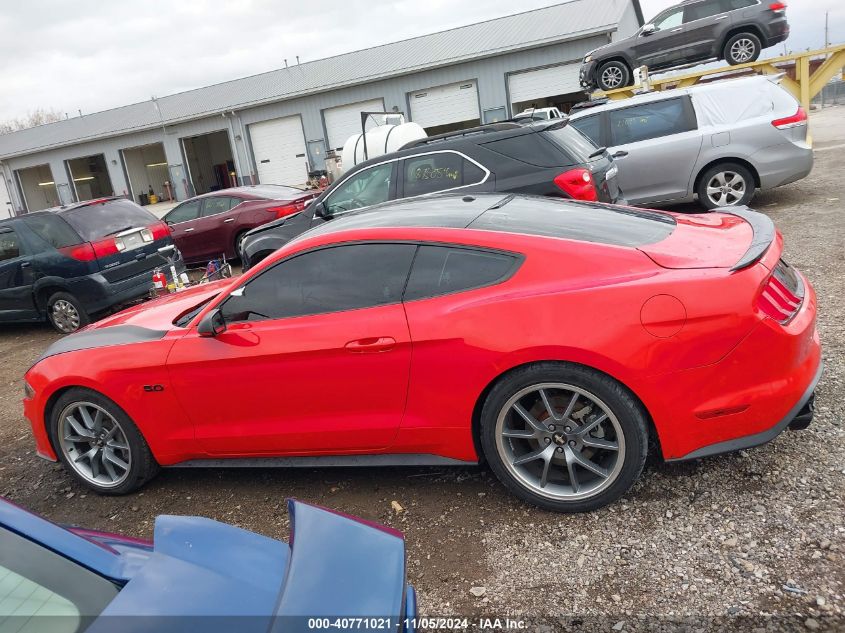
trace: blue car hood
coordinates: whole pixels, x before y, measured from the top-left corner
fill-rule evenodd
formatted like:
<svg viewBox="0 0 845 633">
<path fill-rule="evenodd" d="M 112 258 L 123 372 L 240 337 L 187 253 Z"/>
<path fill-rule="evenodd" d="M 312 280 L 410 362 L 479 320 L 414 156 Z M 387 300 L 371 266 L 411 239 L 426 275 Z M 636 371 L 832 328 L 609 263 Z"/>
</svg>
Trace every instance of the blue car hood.
<svg viewBox="0 0 845 633">
<path fill-rule="evenodd" d="M 405 576 L 404 543 L 401 533 L 310 505 L 289 500 L 291 523 L 291 545 L 205 518 L 162 516 L 156 519 L 153 550 L 144 564 L 137 565 L 131 578 L 89 629 L 88 633 L 120 632 L 231 631 L 246 632 L 307 631 L 307 617 L 402 617 L 405 603 Z"/>
</svg>

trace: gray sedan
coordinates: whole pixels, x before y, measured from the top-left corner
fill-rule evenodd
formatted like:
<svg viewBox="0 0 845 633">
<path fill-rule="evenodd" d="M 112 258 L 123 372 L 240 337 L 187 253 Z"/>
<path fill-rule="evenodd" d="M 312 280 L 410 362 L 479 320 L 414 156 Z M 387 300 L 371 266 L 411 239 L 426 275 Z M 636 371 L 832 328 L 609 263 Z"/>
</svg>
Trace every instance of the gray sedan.
<svg viewBox="0 0 845 633">
<path fill-rule="evenodd" d="M 655 204 L 693 201 L 696 197 L 705 208 L 748 204 L 757 189 L 770 189 L 804 178 L 812 170 L 813 158 L 806 114 L 795 99 L 772 79 L 755 76 L 703 84 L 688 88 L 649 93 L 580 110 L 571 114 L 571 124 L 600 146 L 606 146 L 618 165 L 620 187 L 626 199 L 633 204 Z"/>
</svg>

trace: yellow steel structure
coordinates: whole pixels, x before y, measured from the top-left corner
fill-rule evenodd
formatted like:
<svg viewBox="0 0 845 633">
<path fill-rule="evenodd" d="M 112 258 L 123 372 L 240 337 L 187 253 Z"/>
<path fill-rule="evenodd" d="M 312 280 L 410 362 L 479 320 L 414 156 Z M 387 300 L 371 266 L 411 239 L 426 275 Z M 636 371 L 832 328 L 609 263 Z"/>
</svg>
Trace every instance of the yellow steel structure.
<svg viewBox="0 0 845 633">
<path fill-rule="evenodd" d="M 795 62 L 795 80 L 785 75 L 780 84 L 799 100 L 805 111 L 809 111 L 811 99 L 821 91 L 825 84 L 841 71 L 845 65 L 845 43 L 825 48 L 788 55 L 781 56 L 733 66 L 715 68 L 697 71 L 685 74 L 662 77 L 649 77 L 648 82 L 649 89 L 658 91 L 674 88 L 682 88 L 691 86 L 708 76 L 724 74 L 726 78 L 750 69 L 760 74 L 779 74 L 784 72 L 783 68 L 778 68 L 776 64 L 787 62 Z M 595 97 L 605 96 L 613 100 L 628 98 L 644 88 L 641 84 L 607 92 L 597 91 Z M 812 73 L 810 67 L 810 59 L 821 57 L 827 57 Z"/>
</svg>

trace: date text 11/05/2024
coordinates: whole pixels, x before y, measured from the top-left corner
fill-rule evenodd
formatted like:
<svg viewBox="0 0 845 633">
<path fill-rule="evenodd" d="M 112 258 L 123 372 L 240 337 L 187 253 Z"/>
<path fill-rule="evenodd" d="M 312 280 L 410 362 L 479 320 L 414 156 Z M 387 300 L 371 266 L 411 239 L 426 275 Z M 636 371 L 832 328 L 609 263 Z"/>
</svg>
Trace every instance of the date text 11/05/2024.
<svg viewBox="0 0 845 633">
<path fill-rule="evenodd" d="M 394 630 L 399 629 L 409 631 L 441 629 L 446 630 L 523 630 L 527 629 L 527 623 L 523 620 L 504 617 L 481 617 L 472 619 L 461 617 L 437 617 L 405 618 L 397 623 L 394 618 L 386 617 L 365 618 L 361 617 L 344 617 L 340 618 L 308 618 L 308 630 Z"/>
</svg>

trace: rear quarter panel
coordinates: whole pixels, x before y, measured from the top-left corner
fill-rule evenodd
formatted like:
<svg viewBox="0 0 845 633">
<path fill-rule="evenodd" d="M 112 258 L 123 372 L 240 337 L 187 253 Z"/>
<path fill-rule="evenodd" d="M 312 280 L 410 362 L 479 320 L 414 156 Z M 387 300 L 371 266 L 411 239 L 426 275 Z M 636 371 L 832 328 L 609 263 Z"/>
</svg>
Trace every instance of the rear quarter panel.
<svg viewBox="0 0 845 633">
<path fill-rule="evenodd" d="M 471 431 L 467 423 L 486 388 L 507 371 L 524 364 L 541 361 L 567 361 L 586 365 L 612 376 L 630 388 L 650 410 L 658 410 L 657 401 L 683 399 L 686 394 L 673 391 L 671 380 L 658 390 L 649 376 L 674 372 L 712 363 L 725 356 L 754 326 L 748 281 L 729 276 L 726 270 L 669 271 L 658 267 L 639 250 L 551 239 L 541 248 L 531 247 L 518 235 L 512 242 L 512 250 L 527 254 L 523 265 L 512 278 L 497 286 L 405 303 L 413 345 L 410 390 L 398 443 L 460 459 L 473 459 Z M 670 335 L 657 337 L 644 329 L 641 314 L 646 300 L 663 295 L 675 296 L 684 306 L 683 315 L 667 314 L 655 329 L 669 329 Z M 750 314 L 742 316 L 737 309 L 737 296 L 748 304 Z M 548 276 L 549 269 L 561 271 L 558 279 Z M 659 432 L 665 420 L 655 420 Z"/>
</svg>

